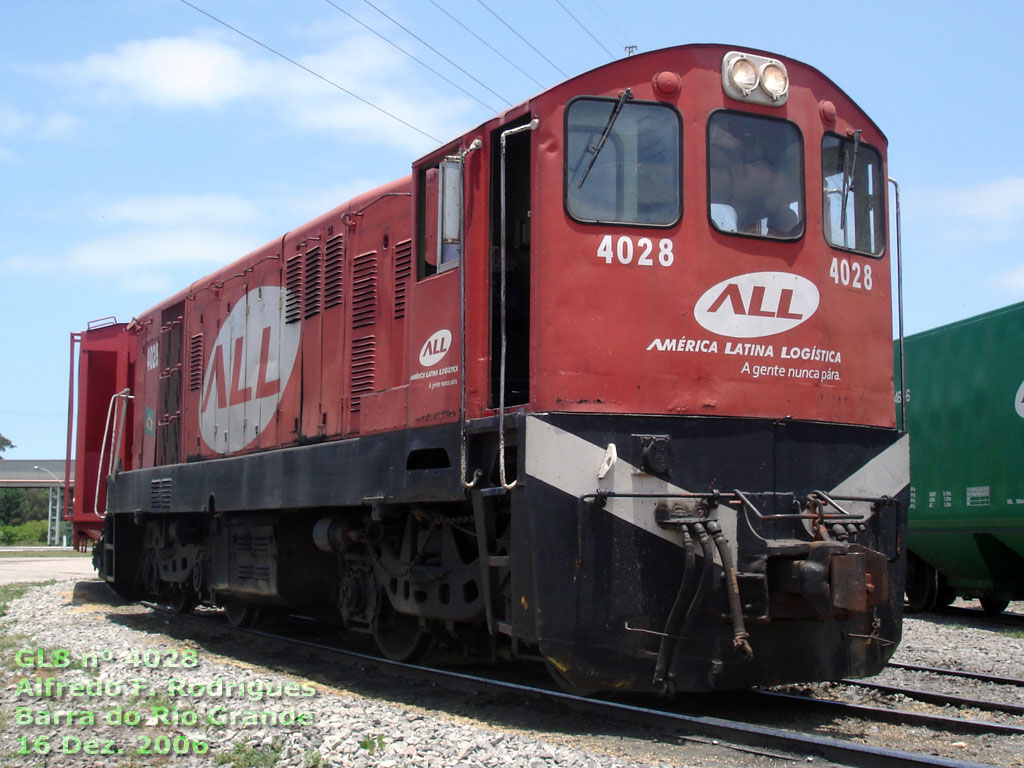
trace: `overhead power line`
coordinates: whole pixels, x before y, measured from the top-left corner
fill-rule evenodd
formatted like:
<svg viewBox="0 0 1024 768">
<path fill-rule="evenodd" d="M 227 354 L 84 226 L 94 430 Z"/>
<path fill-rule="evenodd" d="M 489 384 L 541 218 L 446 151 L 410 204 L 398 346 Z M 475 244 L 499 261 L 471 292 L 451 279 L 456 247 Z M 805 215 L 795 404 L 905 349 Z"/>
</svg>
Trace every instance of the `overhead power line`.
<svg viewBox="0 0 1024 768">
<path fill-rule="evenodd" d="M 544 84 L 537 80 L 522 68 L 514 61 L 506 56 L 498 49 L 489 43 L 471 29 L 465 25 L 462 21 L 439 5 L 435 0 L 429 1 L 439 10 L 506 62 L 542 89 L 546 87 Z"/>
<path fill-rule="evenodd" d="M 591 4 L 597 11 L 590 9 L 591 13 L 613 37 L 618 37 L 620 45 L 626 48 L 627 42 L 627 38 L 623 35 L 623 31 L 617 27 L 615 23 L 597 0 L 594 0 Z M 585 8 L 588 4 L 584 2 Z"/>
<path fill-rule="evenodd" d="M 374 29 L 351 13 L 341 7 L 331 0 L 325 0 L 328 4 L 360 25 L 432 73 L 480 104 L 491 112 L 497 111 L 494 107 L 486 103 L 415 56 L 381 33 Z"/>
<path fill-rule="evenodd" d="M 570 76 L 549 59 L 522 35 L 508 24 L 505 20 L 483 2 L 483 0 L 477 0 L 477 2 L 496 18 L 500 22 L 528 46 L 543 59 L 561 74 L 565 79 Z"/>
<path fill-rule="evenodd" d="M 362 0 L 368 5 L 422 44 L 429 48 L 432 51 L 493 95 L 511 106 L 511 102 L 490 88 L 485 84 L 434 47 L 389 15 L 368 0 Z"/>
<path fill-rule="evenodd" d="M 179 0 L 180 2 L 253 43 L 333 87 L 388 117 L 413 130 L 436 143 L 440 143 L 440 140 L 412 124 L 368 100 L 282 53 L 201 8 L 186 0 Z"/>
<path fill-rule="evenodd" d="M 582 21 L 571 12 L 561 0 L 556 0 L 557 4 L 561 7 L 566 14 L 570 16 L 591 39 L 596 43 L 608 54 L 610 58 L 615 59 L 615 55 L 584 25 Z"/>
</svg>

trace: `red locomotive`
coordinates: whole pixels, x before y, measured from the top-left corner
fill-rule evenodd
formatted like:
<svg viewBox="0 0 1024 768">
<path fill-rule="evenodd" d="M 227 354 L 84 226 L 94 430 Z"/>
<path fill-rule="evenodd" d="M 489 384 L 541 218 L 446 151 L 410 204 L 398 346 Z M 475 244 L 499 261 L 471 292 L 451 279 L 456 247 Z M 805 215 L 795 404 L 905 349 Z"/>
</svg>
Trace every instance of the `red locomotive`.
<svg viewBox="0 0 1024 768">
<path fill-rule="evenodd" d="M 884 135 L 838 86 L 809 66 L 760 52 L 690 44 L 623 59 L 573 78 L 475 128 L 414 163 L 410 176 L 353 199 L 214 273 L 131 321 L 86 330 L 81 339 L 75 541 L 99 537 L 100 573 L 127 598 L 159 597 L 186 611 L 201 602 L 223 606 L 232 623 L 249 624 L 265 611 L 303 611 L 371 634 L 388 657 L 414 659 L 438 642 L 496 655 L 543 658 L 559 680 L 579 690 L 702 690 L 876 673 L 894 651 L 901 632 L 907 442 L 895 425 Z"/>
</svg>

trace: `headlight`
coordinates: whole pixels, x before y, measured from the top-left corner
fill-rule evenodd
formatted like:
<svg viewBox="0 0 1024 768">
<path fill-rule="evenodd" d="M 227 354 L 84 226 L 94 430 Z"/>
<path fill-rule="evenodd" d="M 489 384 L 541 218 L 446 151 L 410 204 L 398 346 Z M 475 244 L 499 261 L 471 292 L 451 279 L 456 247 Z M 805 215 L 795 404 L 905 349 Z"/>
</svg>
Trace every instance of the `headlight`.
<svg viewBox="0 0 1024 768">
<path fill-rule="evenodd" d="M 770 62 L 763 65 L 760 72 L 760 83 L 763 88 L 773 100 L 777 100 L 787 94 L 789 85 L 788 80 L 788 75 L 781 65 L 774 62 Z"/>
<path fill-rule="evenodd" d="M 730 50 L 722 59 L 722 86 L 727 96 L 738 101 L 777 107 L 783 105 L 788 98 L 789 80 L 785 64 L 776 59 L 756 54 Z"/>
<path fill-rule="evenodd" d="M 730 74 L 733 84 L 746 95 L 755 89 L 758 84 L 758 73 L 753 63 L 748 59 L 744 57 L 739 57 L 734 60 L 732 64 Z"/>
</svg>

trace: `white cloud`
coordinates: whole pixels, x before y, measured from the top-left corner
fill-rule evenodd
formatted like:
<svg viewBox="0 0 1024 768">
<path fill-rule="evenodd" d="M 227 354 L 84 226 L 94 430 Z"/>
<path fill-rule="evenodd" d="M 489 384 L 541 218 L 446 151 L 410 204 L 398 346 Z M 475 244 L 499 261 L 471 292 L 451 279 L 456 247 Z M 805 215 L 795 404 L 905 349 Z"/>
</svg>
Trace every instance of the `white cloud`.
<svg viewBox="0 0 1024 768">
<path fill-rule="evenodd" d="M 20 163 L 20 157 L 12 151 L 0 145 L 0 163 L 15 164 Z"/>
<path fill-rule="evenodd" d="M 210 225 L 229 226 L 243 226 L 257 222 L 265 207 L 259 203 L 231 195 L 204 194 L 200 195 L 177 195 L 142 197 L 118 201 L 107 206 L 99 212 L 101 217 L 114 224 L 139 225 L 153 227 L 186 226 L 193 227 Z"/>
<path fill-rule="evenodd" d="M 908 236 L 920 238 L 934 238 L 936 248 L 945 251 L 962 252 L 965 247 L 991 249 L 1017 240 L 1024 229 L 1024 177 L 1006 177 L 1006 178 L 950 188 L 927 188 L 912 190 L 904 196 L 904 210 Z"/>
<path fill-rule="evenodd" d="M 31 116 L 10 105 L 0 102 L 0 136 L 12 136 L 22 132 L 33 122 Z"/>
<path fill-rule="evenodd" d="M 217 106 L 238 98 L 256 93 L 262 76 L 260 64 L 249 61 L 236 49 L 212 40 L 179 37 L 132 41 L 120 45 L 113 53 L 94 54 L 81 61 L 63 67 L 63 75 L 83 84 L 96 86 L 105 94 L 115 98 L 125 96 L 137 101 L 163 107 Z"/>
<path fill-rule="evenodd" d="M 977 184 L 953 191 L 947 191 L 941 197 L 950 212 L 982 221 L 986 221 L 998 224 L 1024 223 L 1024 178 L 1011 177 L 1003 179 Z"/>
<path fill-rule="evenodd" d="M 200 36 L 132 40 L 117 47 L 113 52 L 97 54 L 59 68 L 61 80 L 72 82 L 89 98 L 121 103 L 132 102 L 166 109 L 225 108 L 246 100 L 263 103 L 262 111 L 303 131 L 343 132 L 370 142 L 397 145 L 418 153 L 430 147 L 434 142 L 380 110 L 390 113 L 441 142 L 451 137 L 471 119 L 475 109 L 466 98 L 443 91 L 445 109 L 439 109 L 433 81 L 422 81 L 423 74 L 380 41 L 366 36 L 334 40 L 331 48 L 294 58 L 321 78 L 275 57 Z M 353 95 L 374 103 L 378 110 Z"/>
<path fill-rule="evenodd" d="M 990 280 L 991 287 L 1004 293 L 1010 293 L 1018 295 L 1024 295 L 1024 266 L 1018 266 L 997 274 Z"/>
<path fill-rule="evenodd" d="M 195 264 L 206 264 L 217 267 L 231 260 L 224 255 L 241 256 L 252 243 L 244 243 L 244 236 L 197 228 L 188 231 L 149 229 L 122 232 L 88 241 L 73 247 L 67 254 L 64 262 L 70 267 L 91 272 L 131 273 L 137 270 L 168 265 Z"/>
<path fill-rule="evenodd" d="M 25 112 L 9 104 L 0 102 L 0 137 L 7 137 L 12 138 L 16 136 L 49 139 L 60 139 L 72 134 L 78 125 L 77 119 L 70 115 L 61 112 L 45 117 L 38 117 Z"/>
<path fill-rule="evenodd" d="M 175 195 L 129 198 L 99 205 L 86 218 L 103 229 L 99 234 L 56 251 L 0 256 L 0 273 L 11 275 L 49 274 L 83 276 L 110 282 L 120 292 L 170 294 L 274 240 L 299 225 L 380 184 L 380 179 L 355 179 L 341 187 L 308 189 L 297 195 L 286 194 L 280 199 L 249 199 L 232 195 Z"/>
<path fill-rule="evenodd" d="M 63 139 L 73 135 L 80 124 L 80 120 L 75 116 L 65 113 L 57 113 L 48 117 L 37 120 L 37 134 L 43 138 L 53 140 Z"/>
</svg>

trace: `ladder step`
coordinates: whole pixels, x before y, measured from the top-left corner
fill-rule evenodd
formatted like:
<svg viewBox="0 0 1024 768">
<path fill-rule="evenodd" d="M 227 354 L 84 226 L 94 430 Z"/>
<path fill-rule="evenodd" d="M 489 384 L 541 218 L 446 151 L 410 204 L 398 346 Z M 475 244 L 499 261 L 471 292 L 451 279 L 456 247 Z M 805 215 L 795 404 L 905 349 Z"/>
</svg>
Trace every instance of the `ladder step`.
<svg viewBox="0 0 1024 768">
<path fill-rule="evenodd" d="M 512 636 L 512 629 L 511 625 L 505 622 L 495 621 L 494 626 L 496 632 Z"/>
<path fill-rule="evenodd" d="M 510 567 L 510 557 L 506 555 L 507 556 L 488 556 L 488 565 L 492 567 Z"/>
</svg>

